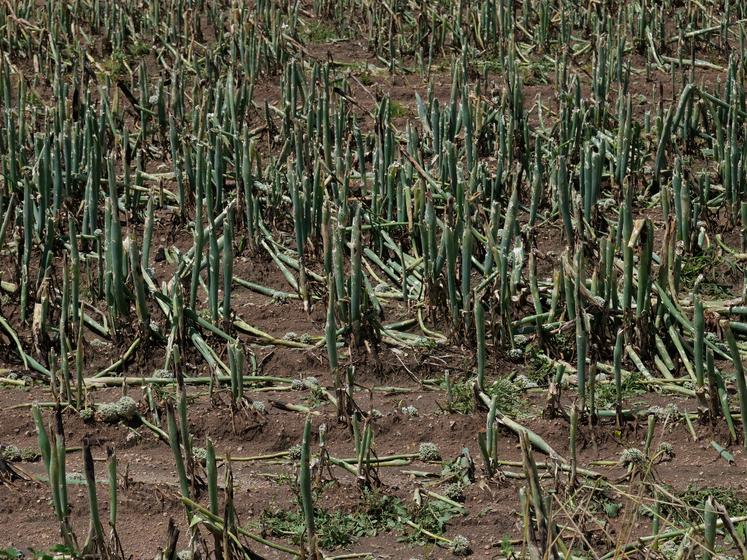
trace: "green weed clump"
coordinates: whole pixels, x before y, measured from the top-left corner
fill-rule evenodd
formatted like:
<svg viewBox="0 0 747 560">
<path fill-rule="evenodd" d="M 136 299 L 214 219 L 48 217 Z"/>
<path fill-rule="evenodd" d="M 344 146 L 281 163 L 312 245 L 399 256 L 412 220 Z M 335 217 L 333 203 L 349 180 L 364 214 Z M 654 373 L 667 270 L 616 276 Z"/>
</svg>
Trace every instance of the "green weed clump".
<svg viewBox="0 0 747 560">
<path fill-rule="evenodd" d="M 331 551 L 353 544 L 363 537 L 370 537 L 401 528 L 400 517 L 407 515 L 406 507 L 399 499 L 384 494 L 370 493 L 365 496 L 358 511 L 346 513 L 336 509 L 315 508 L 314 515 L 319 547 Z M 302 510 L 271 510 L 267 509 L 260 514 L 259 526 L 268 533 L 276 537 L 289 538 L 296 544 L 300 544 L 305 530 L 305 519 Z"/>
</svg>

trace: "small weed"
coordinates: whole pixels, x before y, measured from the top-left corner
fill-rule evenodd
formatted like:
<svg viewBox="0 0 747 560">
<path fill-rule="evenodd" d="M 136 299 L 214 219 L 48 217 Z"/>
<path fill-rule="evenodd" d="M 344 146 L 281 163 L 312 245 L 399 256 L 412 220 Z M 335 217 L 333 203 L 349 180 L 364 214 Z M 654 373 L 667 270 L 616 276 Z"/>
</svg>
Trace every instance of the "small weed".
<svg viewBox="0 0 747 560">
<path fill-rule="evenodd" d="M 371 492 L 365 495 L 357 511 L 346 513 L 341 511 L 322 508 L 315 508 L 315 518 L 318 542 L 322 549 L 333 550 L 353 544 L 363 537 L 376 536 L 385 532 L 400 532 L 405 534 L 402 541 L 421 544 L 427 541 L 421 533 L 413 531 L 403 520 L 407 520 L 423 529 L 438 534 L 445 533 L 448 521 L 460 513 L 452 505 L 438 500 L 423 500 L 419 506 L 407 507 L 399 498 L 378 492 Z M 306 527 L 301 507 L 296 510 L 264 510 L 260 517 L 260 526 L 264 532 L 276 537 L 289 539 L 296 544 L 300 543 Z"/>
<path fill-rule="evenodd" d="M 342 513 L 338 511 L 332 511 L 316 509 L 314 514 L 319 538 L 319 545 L 326 550 L 332 550 L 352 544 L 359 537 L 365 534 L 357 516 Z M 294 543 L 300 544 L 305 528 L 304 517 L 301 511 L 287 511 L 283 510 L 271 511 L 265 510 L 261 515 L 261 522 L 263 530 L 274 536 L 282 538 L 290 538 Z"/>
<path fill-rule="evenodd" d="M 509 379 L 505 377 L 500 377 L 487 387 L 485 393 L 491 397 L 496 397 L 497 403 L 497 411 L 501 414 L 507 415 L 513 418 L 519 417 L 526 413 L 529 405 L 526 400 L 518 397 L 519 388 Z"/>
<path fill-rule="evenodd" d="M 643 382 L 642 376 L 639 372 L 635 371 L 626 376 L 623 375 L 621 381 L 621 391 L 622 399 L 626 400 L 634 396 L 645 392 L 646 386 Z M 614 408 L 616 401 L 616 390 L 614 382 L 598 384 L 595 391 L 596 403 L 601 408 Z"/>
<path fill-rule="evenodd" d="M 466 447 L 455 459 L 444 464 L 442 468 L 441 475 L 442 479 L 450 481 L 458 485 L 461 489 L 473 483 L 475 479 L 475 466 Z"/>
<path fill-rule="evenodd" d="M 609 518 L 617 518 L 623 506 L 623 504 L 613 498 L 615 497 L 602 490 L 597 489 L 592 495 L 591 504 L 593 511 Z"/>
<path fill-rule="evenodd" d="M 77 553 L 62 545 L 52 546 L 48 551 L 37 551 L 30 547 L 26 553 L 14 547 L 9 547 L 4 549 L 0 549 L 0 560 L 16 560 L 20 559 L 47 560 L 73 560 L 81 558 Z"/>
<path fill-rule="evenodd" d="M 102 64 L 104 70 L 113 77 L 117 78 L 123 76 L 127 73 L 126 58 L 125 53 L 119 50 L 115 50 Z"/>
<path fill-rule="evenodd" d="M 683 288 L 690 291 L 696 288 L 698 292 L 706 296 L 717 297 L 729 296 L 731 288 L 734 284 L 734 279 L 738 266 L 711 247 L 699 255 L 683 256 L 680 277 Z"/>
<path fill-rule="evenodd" d="M 461 382 L 451 382 L 451 401 L 450 412 L 454 412 L 466 415 L 471 414 L 475 409 L 473 392 L 469 381 L 465 381 Z M 447 384 L 444 378 L 441 384 L 441 388 L 445 391 L 447 388 Z"/>
<path fill-rule="evenodd" d="M 339 38 L 336 29 L 332 26 L 320 20 L 312 20 L 307 23 L 304 34 L 306 41 L 313 43 L 326 43 Z"/>
<path fill-rule="evenodd" d="M 150 48 L 143 42 L 136 41 L 136 42 L 128 47 L 128 54 L 132 57 L 141 57 L 146 55 L 150 53 Z"/>
<path fill-rule="evenodd" d="M 724 506 L 731 516 L 740 516 L 747 515 L 747 497 L 738 493 L 732 489 L 721 487 L 704 487 L 700 488 L 690 485 L 687 489 L 677 494 L 682 504 L 675 504 L 659 503 L 659 514 L 679 523 L 691 524 L 703 522 L 703 514 L 706 500 L 710 495 L 723 506 Z"/>
<path fill-rule="evenodd" d="M 405 106 L 398 102 L 394 100 L 390 100 L 389 104 L 390 114 L 390 118 L 400 118 L 406 116 L 408 112 L 408 110 Z"/>
<path fill-rule="evenodd" d="M 514 547 L 509 536 L 508 535 L 504 535 L 501 541 L 501 551 L 504 556 L 508 558 L 514 557 Z"/>
<path fill-rule="evenodd" d="M 528 66 L 525 70 L 523 77 L 524 85 L 529 86 L 547 84 L 548 80 L 547 76 L 551 74 L 552 69 L 548 64 L 542 63 L 535 63 Z"/>
<path fill-rule="evenodd" d="M 394 497 L 378 493 L 369 493 L 364 498 L 359 511 L 349 513 L 321 508 L 315 508 L 315 521 L 318 534 L 318 541 L 321 548 L 327 550 L 333 550 L 353 544 L 360 538 L 366 536 L 375 536 L 380 533 L 395 529 L 400 526 L 399 519 L 407 514 L 406 509 L 400 500 Z M 305 520 L 300 508 L 294 511 L 278 510 L 265 510 L 260 517 L 260 523 L 263 530 L 272 535 L 281 538 L 289 538 L 296 544 L 300 543 L 305 529 Z"/>
<path fill-rule="evenodd" d="M 531 380 L 541 386 L 546 386 L 555 374 L 555 366 L 550 362 L 540 356 L 540 349 L 533 344 L 529 344 L 526 348 L 525 354 L 528 363 L 531 367 L 526 368 L 525 375 Z M 558 343 L 562 344 L 562 340 Z"/>
<path fill-rule="evenodd" d="M 446 531 L 446 527 L 451 518 L 458 514 L 454 507 L 446 503 L 439 500 L 423 501 L 420 507 L 411 512 L 410 520 L 419 527 L 435 534 L 442 534 Z M 420 544 L 423 536 L 420 533 L 415 533 L 408 536 L 403 540 Z"/>
</svg>

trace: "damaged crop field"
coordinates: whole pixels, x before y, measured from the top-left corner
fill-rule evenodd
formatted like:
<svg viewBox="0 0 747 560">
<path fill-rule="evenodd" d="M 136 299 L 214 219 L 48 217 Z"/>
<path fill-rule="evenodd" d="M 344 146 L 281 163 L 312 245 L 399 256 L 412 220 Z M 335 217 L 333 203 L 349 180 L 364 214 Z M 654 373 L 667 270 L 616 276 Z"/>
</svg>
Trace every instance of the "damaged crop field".
<svg viewBox="0 0 747 560">
<path fill-rule="evenodd" d="M 522 0 L 0 0 L 0 559 L 450 559 L 747 559 L 747 207 L 747 100 L 745 95 L 747 3 L 741 0 Z"/>
</svg>

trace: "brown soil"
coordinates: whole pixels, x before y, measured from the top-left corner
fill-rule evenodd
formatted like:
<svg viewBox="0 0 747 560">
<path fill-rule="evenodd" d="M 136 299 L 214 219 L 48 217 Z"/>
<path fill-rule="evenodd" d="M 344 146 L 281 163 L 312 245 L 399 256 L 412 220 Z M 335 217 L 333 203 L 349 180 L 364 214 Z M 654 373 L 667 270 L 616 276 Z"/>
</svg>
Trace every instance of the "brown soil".
<svg viewBox="0 0 747 560">
<path fill-rule="evenodd" d="M 374 425 L 377 455 L 417 453 L 420 442 L 437 442 L 444 461 L 452 461 L 466 446 L 476 465 L 477 482 L 465 488 L 465 515 L 452 517 L 445 536 L 464 535 L 470 539 L 477 558 L 502 558 L 501 541 L 522 539 L 522 522 L 518 494 L 526 481 L 510 477 L 522 467 L 505 467 L 506 476 L 486 477 L 476 435 L 485 429 L 485 414 L 481 409 L 465 415 L 445 412 L 445 392 L 421 381 L 440 381 L 446 369 L 459 381 L 475 369 L 472 349 L 455 345 L 431 350 L 404 350 L 383 346 L 374 350 L 356 349 L 350 359 L 361 387 L 397 387 L 404 391 L 358 393 L 359 407 L 379 410 L 382 416 Z M 158 546 L 164 546 L 169 519 L 174 519 L 181 532 L 179 549 L 188 547 L 188 532 L 184 510 L 179 501 L 174 461 L 169 448 L 142 425 L 85 424 L 74 409 L 63 412 L 67 446 L 80 446 L 84 437 L 93 437 L 98 444 L 95 453 L 101 519 L 108 519 L 108 487 L 106 483 L 106 446 L 116 447 L 119 464 L 118 532 L 124 550 L 135 559 L 152 557 Z M 196 445 L 201 446 L 209 436 L 220 456 L 246 457 L 284 451 L 301 442 L 304 414 L 283 409 L 281 403 L 311 406 L 314 431 L 326 423 L 326 446 L 333 458 L 355 455 L 351 430 L 337 422 L 335 409 L 326 401 L 315 402 L 309 391 L 248 390 L 249 398 L 267 403 L 267 414 L 260 420 L 240 415 L 233 421 L 226 390 L 208 396 L 206 386 L 190 387 L 189 424 Z M 728 487 L 742 491 L 747 465 L 741 449 L 731 447 L 735 462 L 729 465 L 710 446 L 711 439 L 723 444 L 728 438 L 724 430 L 696 422 L 697 442 L 682 421 L 657 426 L 653 447 L 664 441 L 672 444 L 678 455 L 656 467 L 656 479 L 677 493 L 691 485 Z M 30 479 L 0 486 L 0 547 L 47 549 L 60 541 L 41 462 L 16 464 Z M 240 522 L 258 533 L 260 515 L 267 510 L 298 509 L 294 486 L 298 468 L 286 460 L 246 462 L 233 462 L 236 506 Z M 325 308 L 319 302 L 306 314 L 297 300 L 277 301 L 236 285 L 231 306 L 247 323 L 279 338 L 290 332 L 319 338 L 324 334 Z M 646 433 L 645 421 L 618 429 L 610 421 L 581 428 L 578 464 L 616 480 L 626 473 L 620 466 L 594 466 L 595 461 L 616 461 L 624 449 L 643 446 Z M 294 379 L 315 376 L 324 387 L 334 387 L 324 351 L 265 346 L 260 340 L 241 335 L 246 349 L 254 354 L 259 374 Z M 351 81 L 351 95 L 358 104 L 361 126 L 370 127 L 377 92 L 385 92 L 404 109 L 394 124 L 400 129 L 418 119 L 414 93 L 427 96 L 427 83 L 416 74 L 375 74 L 369 86 Z M 37 448 L 36 433 L 29 409 L 30 403 L 51 401 L 49 388 L 36 385 L 31 388 L 0 386 L 0 444 Z M 399 543 L 403 530 L 361 538 L 344 551 L 373 553 L 376 558 L 450 558 L 445 548 Z M 526 424 L 562 455 L 568 455 L 568 421 L 542 417 L 545 393 L 527 392 Z M 415 462 L 411 466 L 380 469 L 381 490 L 412 505 L 414 491 L 425 488 L 430 479 L 402 471 L 440 472 L 441 465 Z M 282 291 L 293 291 L 265 252 L 240 254 L 233 269 L 236 276 Z M 86 371 L 94 374 L 117 359 L 133 339 L 127 325 L 122 325 L 119 339 L 106 342 L 88 332 L 85 342 Z M 352 512 L 358 508 L 360 491 L 355 477 L 338 468 L 334 478 L 317 500 L 320 508 Z M 347 40 L 330 44 L 308 46 L 312 58 L 381 66 L 382 62 L 367 53 L 363 41 Z M 674 95 L 670 75 L 656 71 L 650 80 L 632 80 L 636 119 L 657 107 L 648 97 L 652 92 L 670 104 Z M 537 228 L 538 270 L 541 277 L 549 277 L 564 246 L 561 223 L 548 222 Z M 158 214 L 152 253 L 176 247 L 184 254 L 192 245 L 192 237 L 165 212 Z M 80 538 L 86 535 L 89 515 L 85 485 L 69 485 L 72 524 Z M 145 347 L 128 365 L 122 376 L 148 376 L 163 364 L 163 351 Z M 622 543 L 651 532 L 647 520 L 628 527 L 624 519 L 636 506 L 628 501 L 617 523 L 605 528 Z M 491 354 L 489 379 L 533 373 L 535 365 L 529 360 L 516 364 Z M 16 299 L 0 298 L 0 314 L 16 327 L 25 349 L 34 347 L 30 330 L 21 323 Z M 542 83 L 525 86 L 527 109 L 538 99 L 553 113 L 557 108 L 556 84 Z M 675 403 L 682 412 L 696 410 L 695 400 L 649 394 L 632 397 L 625 407 Z M 449 100 L 451 75 L 444 61 L 431 75 L 435 94 L 443 103 Z M 499 456 L 508 461 L 522 461 L 521 450 L 514 434 L 506 430 L 500 435 Z M 8 338 L 0 333 L 0 367 L 25 374 Z M 259 85 L 253 93 L 258 104 L 278 101 L 279 81 Z M 91 391 L 90 399 L 99 403 L 113 401 L 123 393 L 120 387 Z M 210 375 L 209 368 L 196 353 L 186 356 L 190 375 Z M 157 283 L 170 280 L 174 265 L 165 260 L 152 263 Z M 387 304 L 386 321 L 409 316 L 409 311 L 401 301 Z M 653 218 L 659 250 L 663 226 L 659 211 L 641 208 L 636 214 Z M 70 451 L 66 468 L 69 475 L 82 475 L 81 452 Z M 13 258 L 0 254 L 0 280 L 15 278 Z M 148 410 L 141 387 L 130 387 L 127 393 L 138 401 L 141 414 Z M 256 549 L 267 558 L 285 558 L 282 554 L 256 544 Z M 739 239 L 734 228 L 726 228 L 725 241 L 736 247 Z M 716 72 L 699 72 L 696 83 L 714 81 Z M 417 408 L 418 415 L 410 418 L 401 412 L 408 404 Z M 286 222 L 279 218 L 276 228 L 291 233 Z M 260 113 L 251 116 L 256 126 L 264 123 Z M 490 75 L 491 80 L 502 88 L 502 77 Z M 645 62 L 634 58 L 633 63 L 640 72 Z M 225 344 L 215 339 L 212 347 L 225 349 Z M 44 418 L 48 423 L 53 418 L 47 406 Z M 50 92 L 40 84 L 40 94 Z M 447 333 L 446 324 L 435 324 Z"/>
</svg>

